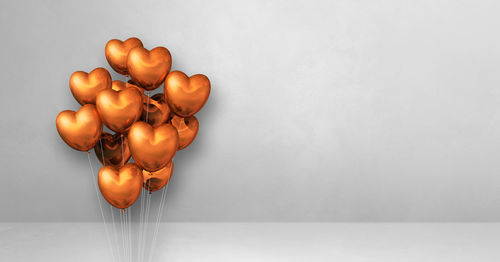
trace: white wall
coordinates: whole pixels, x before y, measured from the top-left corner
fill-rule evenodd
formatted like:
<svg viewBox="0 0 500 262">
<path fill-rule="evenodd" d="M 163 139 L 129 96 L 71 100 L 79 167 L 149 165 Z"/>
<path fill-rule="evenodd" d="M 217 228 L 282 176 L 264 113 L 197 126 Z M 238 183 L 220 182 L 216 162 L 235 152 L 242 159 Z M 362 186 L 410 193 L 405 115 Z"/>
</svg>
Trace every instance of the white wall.
<svg viewBox="0 0 500 262">
<path fill-rule="evenodd" d="M 169 48 L 173 55 L 173 67 L 189 74 L 204 73 L 212 80 L 212 94 L 204 110 L 199 115 L 200 131 L 195 143 L 175 157 L 175 178 L 168 192 L 167 220 L 180 221 L 500 221 L 500 62 L 500 5 L 498 1 L 351 1 L 95 1 L 1 1 L 0 6 L 0 128 L 0 221 L 100 221 L 85 154 L 68 148 L 57 135 L 54 119 L 60 110 L 78 108 L 67 86 L 71 72 L 107 66 L 103 47 L 109 39 L 139 36 L 149 49 L 160 44 Z"/>
</svg>

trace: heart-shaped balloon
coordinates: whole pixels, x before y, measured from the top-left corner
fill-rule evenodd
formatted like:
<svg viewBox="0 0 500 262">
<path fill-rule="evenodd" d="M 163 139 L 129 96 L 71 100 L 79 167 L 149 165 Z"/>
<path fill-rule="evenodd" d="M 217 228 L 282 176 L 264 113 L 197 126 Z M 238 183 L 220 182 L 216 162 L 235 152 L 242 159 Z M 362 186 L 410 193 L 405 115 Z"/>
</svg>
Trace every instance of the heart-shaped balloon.
<svg viewBox="0 0 500 262">
<path fill-rule="evenodd" d="M 193 115 L 199 111 L 205 104 L 209 96 L 211 88 L 210 81 L 205 75 L 199 74 L 189 77 L 181 71 L 174 71 L 169 73 L 165 81 L 164 92 L 168 103 L 172 111 L 176 114 L 182 117 L 188 117 Z"/>
<path fill-rule="evenodd" d="M 135 163 L 129 163 L 118 169 L 112 166 L 103 166 L 98 173 L 98 182 L 99 188 L 104 198 L 112 205 L 117 208 L 124 209 L 132 205 L 138 198 L 142 190 L 143 179 L 141 170 Z"/>
<path fill-rule="evenodd" d="M 97 94 L 101 91 L 107 89 L 111 88 L 111 77 L 109 73 L 106 69 L 102 68 L 97 68 L 87 74 L 86 72 L 80 71 L 75 72 L 71 75 L 69 83 L 70 89 L 74 97 L 81 105 L 88 104 L 95 104 Z"/>
<path fill-rule="evenodd" d="M 112 89 L 107 89 L 100 92 L 97 97 L 96 102 L 96 106 L 100 116 L 104 124 L 113 131 L 121 133 L 125 131 L 136 121 L 140 118 L 143 108 L 142 98 L 140 93 L 135 87 L 129 87 L 120 91 L 116 91 Z"/>
<path fill-rule="evenodd" d="M 135 161 L 141 168 L 151 172 L 159 170 L 165 166 L 172 158 L 175 154 L 177 150 L 179 138 L 176 130 L 171 124 L 162 124 L 156 127 L 153 127 L 147 123 L 142 121 L 138 121 L 131 126 L 128 135 L 129 146 L 132 156 Z"/>
<path fill-rule="evenodd" d="M 142 171 L 143 177 L 143 187 L 147 190 L 151 192 L 153 192 L 159 190 L 165 186 L 169 181 L 170 180 L 173 173 L 173 161 L 170 161 L 166 166 L 159 170 L 154 172 L 150 172 L 145 170 Z"/>
<path fill-rule="evenodd" d="M 131 156 L 128 145 L 128 137 L 118 133 L 113 135 L 109 133 L 104 132 L 94 148 L 95 153 L 100 162 L 104 165 L 110 165 L 116 167 L 120 167 L 127 163 Z"/>
<path fill-rule="evenodd" d="M 127 83 L 118 80 L 114 80 L 112 83 L 111 88 L 112 89 L 116 91 L 121 91 L 129 87 L 132 87 L 137 89 L 141 94 L 142 100 L 143 98 L 143 103 L 146 103 L 148 96 L 144 93 L 145 91 L 144 89 L 130 82 L 125 82 Z"/>
<path fill-rule="evenodd" d="M 129 53 L 127 61 L 127 66 L 132 80 L 146 90 L 152 90 L 158 87 L 164 80 L 171 68 L 172 61 L 170 52 L 165 47 L 157 47 L 149 51 L 142 47 L 135 47 Z"/>
<path fill-rule="evenodd" d="M 66 110 L 59 113 L 56 119 L 56 127 L 62 139 L 71 147 L 80 151 L 88 151 L 96 144 L 99 139 L 102 132 L 102 123 L 95 106 L 91 104 L 87 104 L 83 106 L 76 112 L 70 110 Z"/>
<path fill-rule="evenodd" d="M 176 128 L 179 136 L 179 141 L 178 150 L 182 150 L 192 143 L 196 136 L 199 128 L 199 122 L 195 116 L 184 118 L 174 115 L 170 121 L 172 125 Z"/>
<path fill-rule="evenodd" d="M 165 102 L 165 97 L 163 93 L 159 93 L 152 96 L 149 100 L 149 106 L 147 100 L 145 100 L 144 105 L 144 109 L 142 113 L 141 120 L 147 122 L 153 126 L 157 126 L 166 122 L 169 117 L 170 113 L 170 109 L 166 101 Z"/>
<path fill-rule="evenodd" d="M 136 47 L 143 47 L 142 42 L 137 38 L 133 37 L 123 41 L 117 39 L 113 39 L 108 42 L 105 47 L 105 55 L 108 62 L 113 69 L 117 72 L 123 75 L 128 75 L 127 60 L 130 50 Z"/>
</svg>

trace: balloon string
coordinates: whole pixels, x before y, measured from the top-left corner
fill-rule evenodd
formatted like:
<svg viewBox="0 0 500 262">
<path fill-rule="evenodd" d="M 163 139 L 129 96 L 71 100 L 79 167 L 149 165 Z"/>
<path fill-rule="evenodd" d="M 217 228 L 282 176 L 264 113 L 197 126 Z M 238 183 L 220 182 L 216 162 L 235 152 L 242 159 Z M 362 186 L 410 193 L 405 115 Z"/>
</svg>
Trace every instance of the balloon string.
<svg viewBox="0 0 500 262">
<path fill-rule="evenodd" d="M 170 184 L 172 177 L 170 177 L 168 182 L 166 186 L 164 188 L 162 192 L 158 214 L 157 213 L 156 225 L 151 246 L 148 262 L 150 262 L 154 254 L 154 253 L 156 246 L 156 242 L 159 230 L 160 224 L 161 219 L 163 215 L 163 211 L 164 207 L 166 204 L 166 198 L 168 189 L 168 185 Z"/>
<path fill-rule="evenodd" d="M 90 169 L 95 190 L 97 199 L 98 201 L 99 207 L 105 228 L 106 236 L 108 244 L 108 247 L 111 252 L 113 261 L 115 261 L 114 253 L 112 252 L 112 248 L 111 244 L 108 230 L 107 225 L 102 207 L 101 201 L 99 196 L 98 189 L 96 181 L 97 180 L 95 175 L 94 172 L 90 157 L 90 152 L 88 151 L 86 152 L 89 163 Z"/>
<path fill-rule="evenodd" d="M 102 138 L 100 138 L 100 143 L 99 141 L 102 155 L 102 164 L 104 167 L 105 163 L 105 160 L 103 147 Z"/>
<path fill-rule="evenodd" d="M 148 231 L 149 222 L 149 218 L 150 206 L 151 198 L 152 194 L 150 193 L 146 193 L 146 204 L 145 219 L 144 224 L 145 222 L 144 228 L 143 245 L 141 257 L 141 261 L 145 260 L 144 259 L 144 255 L 146 247 Z"/>
<path fill-rule="evenodd" d="M 142 242 L 142 235 L 143 221 L 144 197 L 144 188 L 142 188 L 141 191 L 141 195 L 140 217 L 139 216 L 140 222 L 139 220 L 138 244 L 137 261 L 140 261 L 141 248 Z"/>
<path fill-rule="evenodd" d="M 147 95 L 148 97 L 147 101 L 146 114 L 146 124 L 148 121 L 149 110 L 150 94 L 151 92 L 149 91 L 147 91 Z"/>
<path fill-rule="evenodd" d="M 125 244 L 124 231 L 124 225 L 123 212 L 120 212 L 120 219 L 122 242 L 122 249 L 124 257 L 124 261 L 126 258 Z"/>
<path fill-rule="evenodd" d="M 158 211 L 156 218 L 155 229 L 153 232 L 152 242 L 150 246 L 149 258 L 148 261 L 151 261 L 152 255 L 153 255 L 154 247 L 155 246 L 157 233 L 159 226 L 160 213 L 162 212 L 162 208 L 163 204 L 167 189 L 168 183 L 167 186 L 162 189 L 162 193 L 159 206 Z"/>
<path fill-rule="evenodd" d="M 112 230 L 113 240 L 110 242 L 113 242 L 112 247 L 112 251 L 113 255 L 116 251 L 117 253 L 117 257 L 118 261 L 121 261 L 121 256 L 119 250 L 119 246 L 117 237 L 117 233 L 114 216 L 113 210 L 113 206 L 110 205 L 110 211 L 112 223 Z M 99 141 L 100 149 L 101 149 L 102 161 L 102 165 L 105 166 L 105 157 L 103 148 L 102 137 L 101 137 Z M 116 250 L 115 248 L 116 246 Z"/>
<path fill-rule="evenodd" d="M 127 235 L 127 242 L 128 258 L 130 262 L 131 262 L 131 255 L 130 242 L 131 240 L 129 236 L 130 236 L 130 208 L 128 208 L 126 214 L 126 221 L 127 229 L 126 227 Z"/>
<path fill-rule="evenodd" d="M 131 213 L 132 207 L 129 207 L 128 210 L 128 226 L 129 226 L 128 230 L 129 246 L 130 254 L 129 259 L 130 257 L 130 262 L 132 262 L 132 254 L 133 256 L 132 247 L 132 224 L 131 226 L 132 219 L 132 215 Z"/>
<path fill-rule="evenodd" d="M 112 229 L 114 238 L 113 243 L 114 241 L 113 250 L 115 246 L 116 247 L 117 257 L 118 257 L 118 261 L 122 261 L 121 255 L 119 251 L 119 246 L 118 235 L 117 231 L 116 226 L 114 215 L 114 211 L 113 206 L 109 205 L 110 209 L 111 216 L 112 222 Z"/>
<path fill-rule="evenodd" d="M 121 144 L 122 144 L 121 148 L 122 158 L 122 167 L 125 163 L 124 154 L 124 145 L 123 138 L 123 134 L 119 135 L 121 136 Z"/>
<path fill-rule="evenodd" d="M 123 220 L 124 224 L 124 244 L 125 256 L 125 260 L 128 261 L 129 256 L 128 251 L 128 247 L 127 230 L 127 214 L 126 210 L 122 210 Z"/>
</svg>

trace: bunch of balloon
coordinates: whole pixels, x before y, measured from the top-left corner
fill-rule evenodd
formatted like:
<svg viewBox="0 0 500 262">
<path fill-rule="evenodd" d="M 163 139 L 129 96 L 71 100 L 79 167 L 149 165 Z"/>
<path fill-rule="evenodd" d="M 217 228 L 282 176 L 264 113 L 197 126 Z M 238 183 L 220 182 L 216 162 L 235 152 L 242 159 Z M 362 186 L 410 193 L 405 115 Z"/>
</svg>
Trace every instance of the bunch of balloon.
<svg viewBox="0 0 500 262">
<path fill-rule="evenodd" d="M 168 49 L 164 47 L 156 47 L 150 50 L 146 49 L 138 38 L 130 38 L 124 41 L 113 39 L 105 45 L 105 56 L 110 65 L 116 72 L 125 76 L 127 81 L 123 82 L 118 80 L 112 81 L 110 73 L 104 68 L 97 68 L 88 73 L 81 71 L 74 72 L 69 79 L 69 87 L 73 96 L 82 107 L 76 111 L 67 110 L 60 112 L 56 119 L 57 130 L 62 139 L 71 147 L 77 150 L 86 152 L 93 173 L 89 150 L 94 149 L 96 156 L 103 165 L 94 181 L 106 201 L 114 207 L 127 214 L 127 209 L 134 204 L 142 194 L 146 197 L 140 201 L 148 201 L 147 197 L 153 192 L 163 189 L 171 180 L 173 169 L 173 158 L 177 151 L 185 148 L 192 143 L 198 133 L 199 123 L 195 115 L 205 104 L 209 96 L 211 88 L 210 81 L 205 75 L 199 74 L 188 77 L 185 73 L 178 71 L 171 71 L 172 58 Z M 164 84 L 163 92 L 151 96 L 151 92 Z M 119 254 L 115 257 L 132 257 L 132 251 L 127 255 Z M 110 129 L 113 133 L 103 132 L 103 125 Z M 144 252 L 139 246 L 138 259 Z M 141 219 L 148 214 L 143 215 L 141 203 Z"/>
</svg>

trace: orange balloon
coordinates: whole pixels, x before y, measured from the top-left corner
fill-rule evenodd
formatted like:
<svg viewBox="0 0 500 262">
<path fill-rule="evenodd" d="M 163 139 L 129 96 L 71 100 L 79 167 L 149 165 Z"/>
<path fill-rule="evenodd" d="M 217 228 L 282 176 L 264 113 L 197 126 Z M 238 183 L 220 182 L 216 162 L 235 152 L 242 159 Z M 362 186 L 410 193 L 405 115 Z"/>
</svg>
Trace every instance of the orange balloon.
<svg viewBox="0 0 500 262">
<path fill-rule="evenodd" d="M 107 89 L 111 88 L 111 77 L 109 73 L 106 69 L 102 68 L 97 68 L 87 74 L 86 72 L 80 71 L 74 72 L 71 76 L 69 82 L 70 89 L 74 97 L 81 105 L 88 104 L 95 104 L 97 94 L 101 91 Z"/>
<path fill-rule="evenodd" d="M 142 42 L 137 38 L 133 37 L 123 41 L 117 39 L 113 39 L 108 42 L 105 47 L 105 55 L 108 62 L 113 69 L 117 72 L 123 75 L 128 75 L 127 62 L 127 58 L 129 54 L 130 50 L 136 47 L 143 47 Z"/>
<path fill-rule="evenodd" d="M 188 117 L 193 115 L 199 111 L 205 104 L 209 96 L 211 88 L 210 81 L 205 75 L 199 74 L 189 77 L 181 71 L 173 71 L 166 77 L 164 91 L 167 101 L 172 111 L 176 114 L 182 117 Z"/>
<path fill-rule="evenodd" d="M 143 187 L 147 190 L 151 192 L 153 192 L 159 190 L 165 186 L 166 185 L 167 185 L 172 176 L 173 172 L 173 161 L 170 161 L 166 166 L 159 170 L 155 172 L 151 172 L 144 170 L 142 171 L 143 179 Z"/>
<path fill-rule="evenodd" d="M 131 156 L 131 154 L 128 145 L 128 137 L 118 133 L 113 135 L 104 131 L 101 138 L 94 147 L 94 151 L 96 155 L 100 162 L 104 165 L 110 165 L 116 167 L 120 167 L 127 163 Z"/>
<path fill-rule="evenodd" d="M 163 93 L 159 93 L 152 96 L 149 100 L 149 106 L 147 100 L 144 100 L 144 109 L 142 113 L 141 120 L 147 122 L 153 126 L 157 126 L 166 122 L 170 115 L 170 109 L 166 101 L 165 102 L 165 97 Z"/>
<path fill-rule="evenodd" d="M 112 166 L 103 166 L 98 173 L 98 182 L 99 188 L 104 198 L 112 205 L 117 208 L 124 209 L 132 205 L 138 198 L 142 190 L 142 173 L 139 167 L 133 163 L 129 163 L 118 169 Z"/>
<path fill-rule="evenodd" d="M 140 118 L 143 108 L 142 98 L 140 93 L 135 87 L 129 87 L 120 91 L 116 91 L 112 89 L 105 90 L 99 93 L 96 100 L 96 106 L 104 124 L 112 130 L 121 133 L 125 131 L 136 121 Z"/>
<path fill-rule="evenodd" d="M 181 150 L 185 148 L 192 143 L 196 136 L 199 129 L 199 122 L 195 116 L 184 118 L 174 115 L 171 120 L 171 124 L 176 128 L 179 136 L 179 144 L 177 150 Z"/>
<path fill-rule="evenodd" d="M 66 110 L 59 113 L 56 119 L 56 127 L 62 139 L 71 147 L 80 151 L 89 151 L 98 141 L 102 132 L 102 123 L 95 106 L 91 104 L 88 104 L 83 106 L 76 112 L 70 110 Z"/>
<path fill-rule="evenodd" d="M 158 87 L 164 80 L 171 68 L 172 60 L 170 52 L 165 47 L 157 47 L 149 51 L 142 47 L 135 47 L 130 52 L 128 56 L 127 63 L 128 69 L 132 80 L 143 88 L 150 91 Z"/>
<path fill-rule="evenodd" d="M 153 127 L 147 123 L 142 121 L 138 121 L 131 126 L 128 135 L 129 146 L 132 156 L 135 161 L 141 168 L 151 172 L 159 170 L 170 162 L 177 150 L 179 138 L 177 131 L 171 124 L 162 124 L 156 127 Z"/>
<path fill-rule="evenodd" d="M 146 103 L 148 97 L 145 93 L 144 95 L 145 90 L 142 88 L 130 82 L 131 81 L 127 82 L 126 83 L 118 80 L 114 80 L 112 83 L 111 88 L 112 89 L 116 91 L 121 91 L 129 87 L 131 87 L 136 88 L 141 94 L 141 98 L 142 96 L 143 103 Z"/>
</svg>

